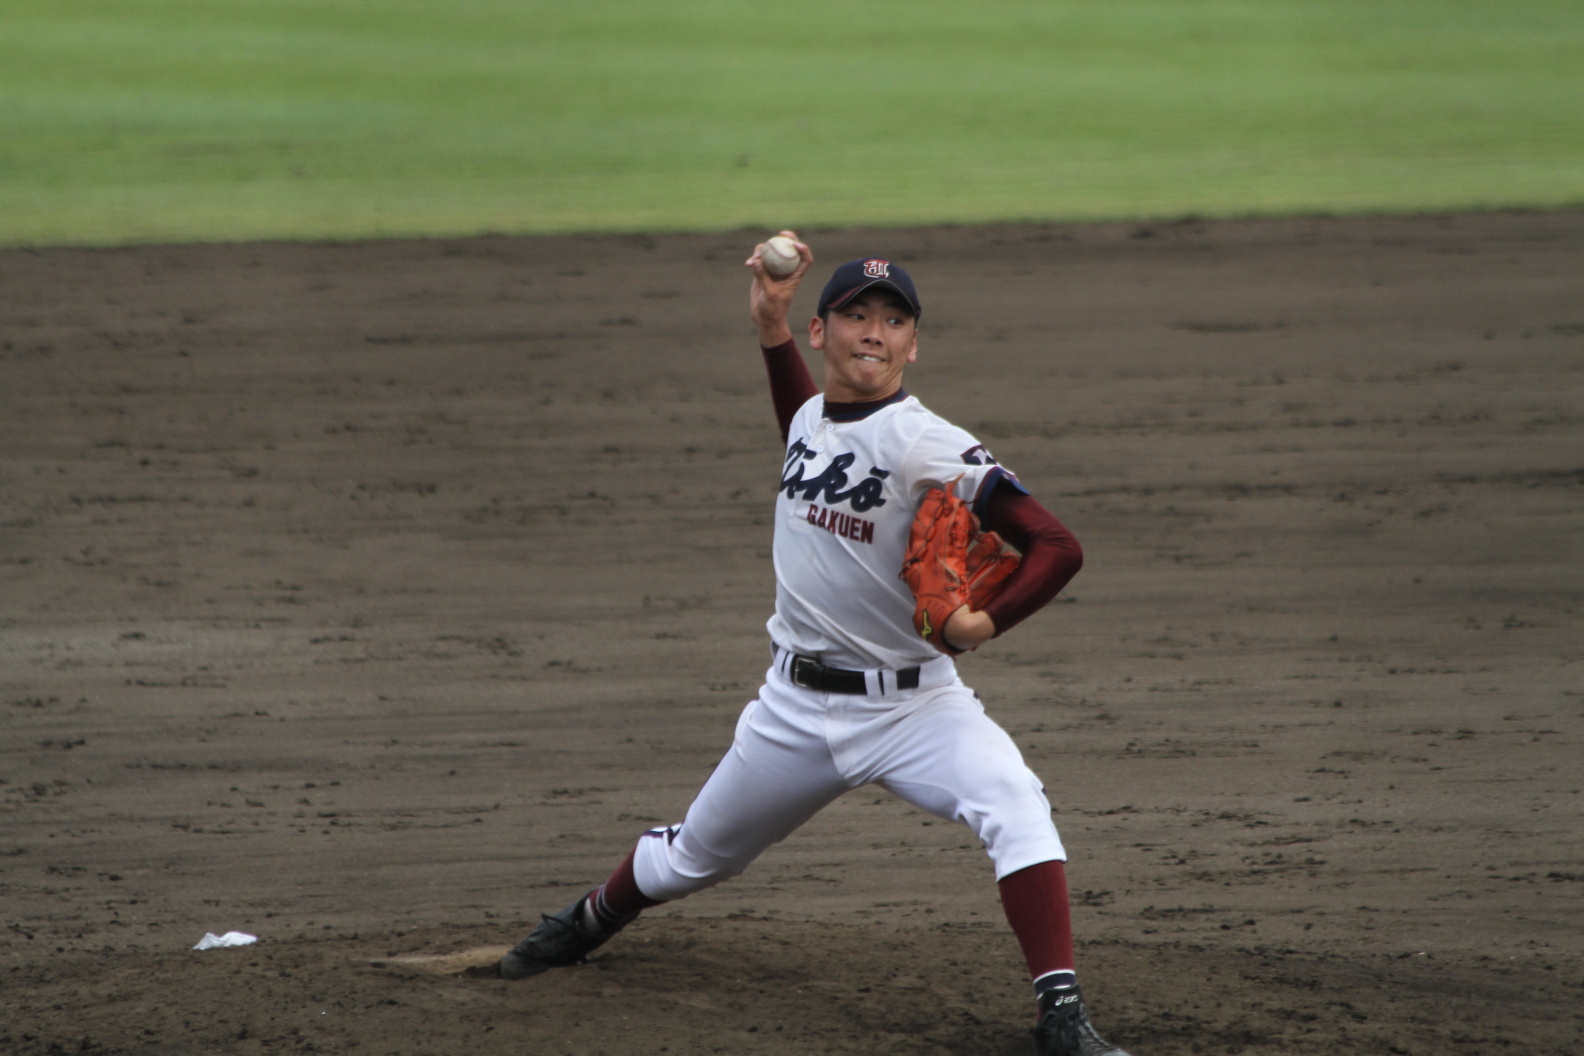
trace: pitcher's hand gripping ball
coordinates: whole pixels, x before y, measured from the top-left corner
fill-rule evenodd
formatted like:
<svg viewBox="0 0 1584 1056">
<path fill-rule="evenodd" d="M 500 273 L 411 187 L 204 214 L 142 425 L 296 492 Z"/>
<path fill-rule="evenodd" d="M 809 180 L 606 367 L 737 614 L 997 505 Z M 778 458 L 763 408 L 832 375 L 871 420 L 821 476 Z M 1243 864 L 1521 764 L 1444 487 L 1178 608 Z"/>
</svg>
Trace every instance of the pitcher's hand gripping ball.
<svg viewBox="0 0 1584 1056">
<path fill-rule="evenodd" d="M 930 488 L 911 526 L 908 547 L 900 575 L 915 597 L 914 625 L 919 634 L 938 650 L 951 656 L 962 653 L 945 640 L 944 627 L 950 615 L 966 603 L 972 612 L 982 609 L 999 591 L 1006 578 L 1017 568 L 1020 558 L 996 533 L 983 531 L 978 520 L 966 504 L 944 489 Z"/>
<path fill-rule="evenodd" d="M 786 236 L 778 235 L 772 237 L 765 242 L 760 252 L 760 258 L 767 273 L 774 277 L 781 278 L 791 275 L 802 261 L 795 242 Z"/>
</svg>

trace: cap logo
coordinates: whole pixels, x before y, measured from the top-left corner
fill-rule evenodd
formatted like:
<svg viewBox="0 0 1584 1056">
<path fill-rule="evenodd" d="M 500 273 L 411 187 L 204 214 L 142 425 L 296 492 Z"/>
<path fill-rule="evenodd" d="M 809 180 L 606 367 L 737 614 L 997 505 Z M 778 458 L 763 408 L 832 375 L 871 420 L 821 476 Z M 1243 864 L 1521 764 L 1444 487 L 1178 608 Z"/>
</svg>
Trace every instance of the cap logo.
<svg viewBox="0 0 1584 1056">
<path fill-rule="evenodd" d="M 884 279 L 889 278 L 889 262 L 881 259 L 871 259 L 864 262 L 863 271 L 865 276 L 872 279 Z"/>
</svg>

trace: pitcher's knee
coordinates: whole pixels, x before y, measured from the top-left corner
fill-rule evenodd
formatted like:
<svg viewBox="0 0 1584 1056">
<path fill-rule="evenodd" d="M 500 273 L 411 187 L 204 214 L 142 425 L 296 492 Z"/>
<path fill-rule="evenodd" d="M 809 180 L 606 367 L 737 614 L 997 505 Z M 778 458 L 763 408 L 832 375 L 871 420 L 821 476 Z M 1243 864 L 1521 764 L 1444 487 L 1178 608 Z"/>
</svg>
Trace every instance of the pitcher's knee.
<svg viewBox="0 0 1584 1056">
<path fill-rule="evenodd" d="M 1043 818 L 1030 817 L 998 820 L 986 826 L 980 834 L 987 853 L 994 865 L 998 879 L 1042 861 L 1066 860 L 1067 854 L 1056 828 L 1048 816 Z"/>
<path fill-rule="evenodd" d="M 651 830 L 640 839 L 634 856 L 634 876 L 639 888 L 647 897 L 662 901 L 672 901 L 721 883 L 741 873 L 748 863 L 705 855 L 687 846 L 680 836 L 681 825 Z"/>
<path fill-rule="evenodd" d="M 1048 822 L 1050 817 L 1050 806 L 1040 781 L 1026 766 L 1007 768 L 997 772 L 977 786 L 971 796 L 974 805 L 983 815 L 996 815 L 1012 818 L 1043 819 Z"/>
<path fill-rule="evenodd" d="M 988 854 L 996 866 L 998 877 L 1042 861 L 1065 858 L 1066 854 L 1052 818 L 1049 804 L 1038 781 L 1031 772 L 1023 769 L 1021 773 L 1011 772 L 999 776 L 983 790 L 984 794 L 965 814 L 964 821 L 982 841 Z"/>
</svg>

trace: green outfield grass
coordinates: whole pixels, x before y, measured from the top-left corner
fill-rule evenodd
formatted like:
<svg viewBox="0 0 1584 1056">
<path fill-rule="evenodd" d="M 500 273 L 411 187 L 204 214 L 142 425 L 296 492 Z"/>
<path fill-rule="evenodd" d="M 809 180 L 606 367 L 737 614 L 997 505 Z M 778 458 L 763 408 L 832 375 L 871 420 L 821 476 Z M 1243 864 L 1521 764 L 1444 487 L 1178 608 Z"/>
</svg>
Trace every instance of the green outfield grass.
<svg viewBox="0 0 1584 1056">
<path fill-rule="evenodd" d="M 747 0 L 6 0 L 0 7 L 0 243 L 25 244 L 751 227 L 1584 205 L 1584 2 L 1556 0 L 989 0 L 973 12 L 960 0 L 758 3 Z"/>
</svg>

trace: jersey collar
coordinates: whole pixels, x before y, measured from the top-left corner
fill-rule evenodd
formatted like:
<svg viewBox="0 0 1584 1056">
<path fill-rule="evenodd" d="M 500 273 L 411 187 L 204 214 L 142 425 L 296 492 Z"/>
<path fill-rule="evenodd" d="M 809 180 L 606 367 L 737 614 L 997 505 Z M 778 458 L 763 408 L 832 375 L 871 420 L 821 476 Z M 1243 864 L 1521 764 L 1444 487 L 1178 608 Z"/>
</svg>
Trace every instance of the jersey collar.
<svg viewBox="0 0 1584 1056">
<path fill-rule="evenodd" d="M 823 404 L 823 417 L 835 422 L 851 422 L 860 420 L 885 407 L 909 398 L 905 389 L 899 389 L 895 394 L 879 400 L 863 402 L 842 403 L 825 400 Z"/>
</svg>

